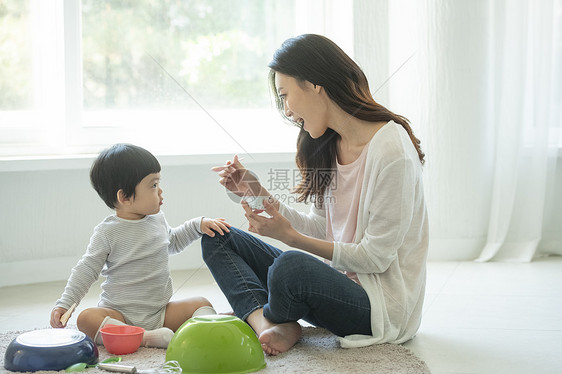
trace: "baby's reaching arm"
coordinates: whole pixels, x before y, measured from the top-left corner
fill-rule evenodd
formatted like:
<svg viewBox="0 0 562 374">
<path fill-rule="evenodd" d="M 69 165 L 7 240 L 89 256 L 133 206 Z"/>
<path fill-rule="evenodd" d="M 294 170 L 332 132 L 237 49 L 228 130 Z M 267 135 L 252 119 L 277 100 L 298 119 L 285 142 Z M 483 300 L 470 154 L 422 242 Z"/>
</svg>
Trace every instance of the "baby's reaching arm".
<svg viewBox="0 0 562 374">
<path fill-rule="evenodd" d="M 177 227 L 171 228 L 167 223 L 170 243 L 168 249 L 168 254 L 176 254 L 182 251 L 190 244 L 205 234 L 211 236 L 215 236 L 215 231 L 224 236 L 224 232 L 229 232 L 228 228 L 231 226 L 222 218 L 212 219 L 204 217 L 196 217 Z"/>
<path fill-rule="evenodd" d="M 211 237 L 214 237 L 217 231 L 220 235 L 224 235 L 224 232 L 230 232 L 229 229 L 232 226 L 226 222 L 224 218 L 220 218 L 212 219 L 204 217 L 201 219 L 200 230 L 203 234 L 205 234 Z"/>
</svg>

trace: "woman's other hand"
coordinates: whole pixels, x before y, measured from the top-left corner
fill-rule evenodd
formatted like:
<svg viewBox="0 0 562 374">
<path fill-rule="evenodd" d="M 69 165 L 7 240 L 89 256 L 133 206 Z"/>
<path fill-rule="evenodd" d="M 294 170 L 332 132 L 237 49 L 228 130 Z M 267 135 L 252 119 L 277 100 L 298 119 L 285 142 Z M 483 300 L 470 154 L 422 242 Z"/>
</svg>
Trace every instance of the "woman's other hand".
<svg viewBox="0 0 562 374">
<path fill-rule="evenodd" d="M 220 218 L 214 219 L 206 218 L 204 217 L 201 222 L 200 229 L 201 232 L 211 237 L 215 237 L 215 232 L 219 233 L 220 235 L 224 235 L 224 232 L 230 232 L 229 229 L 232 226 L 224 220 L 226 219 Z"/>
<path fill-rule="evenodd" d="M 270 237 L 282 241 L 289 246 L 293 237 L 297 232 L 286 218 L 278 212 L 278 204 L 272 203 L 265 199 L 263 203 L 266 213 L 268 213 L 270 217 L 265 217 L 259 214 L 259 211 L 252 210 L 248 204 L 244 201 L 241 203 L 246 213 L 245 214 L 246 218 L 248 219 L 249 225 L 248 231 L 264 236 Z"/>
<path fill-rule="evenodd" d="M 239 196 L 250 196 L 269 195 L 261 185 L 256 176 L 244 167 L 241 163 L 237 155 L 235 155 L 232 161 L 227 161 L 225 165 L 213 167 L 211 170 L 217 172 L 220 177 L 219 183 L 226 187 L 230 191 Z"/>
</svg>

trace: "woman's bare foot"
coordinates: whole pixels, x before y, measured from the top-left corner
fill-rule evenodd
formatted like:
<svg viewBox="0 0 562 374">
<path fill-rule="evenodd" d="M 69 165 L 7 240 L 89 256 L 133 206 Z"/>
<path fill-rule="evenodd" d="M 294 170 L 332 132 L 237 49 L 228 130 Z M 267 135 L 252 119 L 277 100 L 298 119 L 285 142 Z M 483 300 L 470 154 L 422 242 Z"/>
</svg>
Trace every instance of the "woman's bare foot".
<svg viewBox="0 0 562 374">
<path fill-rule="evenodd" d="M 302 333 L 302 329 L 299 323 L 295 322 L 289 322 L 287 323 L 279 324 L 263 331 L 259 336 L 259 340 L 265 353 L 274 356 L 287 351 L 298 341 Z"/>
<path fill-rule="evenodd" d="M 277 355 L 280 353 L 288 351 L 298 340 L 302 333 L 302 328 L 298 322 L 291 322 L 279 324 L 273 323 L 263 316 L 263 308 L 256 310 L 249 315 L 246 320 L 255 331 L 265 353 L 269 355 Z"/>
</svg>

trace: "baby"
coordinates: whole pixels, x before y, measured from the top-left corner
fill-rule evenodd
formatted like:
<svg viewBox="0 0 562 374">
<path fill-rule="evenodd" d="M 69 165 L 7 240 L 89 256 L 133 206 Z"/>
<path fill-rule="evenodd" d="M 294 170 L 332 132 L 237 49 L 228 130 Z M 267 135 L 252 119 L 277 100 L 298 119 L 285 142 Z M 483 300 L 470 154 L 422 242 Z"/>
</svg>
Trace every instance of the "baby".
<svg viewBox="0 0 562 374">
<path fill-rule="evenodd" d="M 116 144 L 105 150 L 97 157 L 90 171 L 91 184 L 107 206 L 115 210 L 115 214 L 109 216 L 95 228 L 86 252 L 73 269 L 64 291 L 51 313 L 51 326 L 57 328 L 65 327 L 67 318 L 61 322 L 61 316 L 74 305 L 78 304 L 101 273 L 106 279 L 101 286 L 102 290 L 97 307 L 87 309 L 81 312 L 77 320 L 78 329 L 90 337 L 98 344 L 103 344 L 99 331 L 105 324 L 132 325 L 146 329 L 143 340 L 144 346 L 165 348 L 178 328 L 188 319 L 195 315 L 216 314 L 210 302 L 201 296 L 170 302 L 173 291 L 167 256 L 180 252 L 204 234 L 212 237 L 217 233 L 223 236 L 230 226 L 224 219 L 194 218 L 177 227 L 171 228 L 160 210 L 163 200 L 160 184 L 160 164 L 152 154 L 143 148 L 128 144 Z"/>
</svg>

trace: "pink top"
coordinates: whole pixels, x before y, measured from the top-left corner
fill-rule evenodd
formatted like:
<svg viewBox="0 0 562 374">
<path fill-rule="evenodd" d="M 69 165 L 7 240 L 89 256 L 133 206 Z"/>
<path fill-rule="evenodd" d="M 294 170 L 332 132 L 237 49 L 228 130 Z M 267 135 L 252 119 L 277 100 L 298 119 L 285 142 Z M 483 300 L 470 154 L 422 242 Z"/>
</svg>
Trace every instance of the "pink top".
<svg viewBox="0 0 562 374">
<path fill-rule="evenodd" d="M 337 166 L 335 178 L 332 182 L 328 195 L 326 207 L 326 240 L 347 243 L 353 243 L 355 239 L 361 190 L 364 176 L 368 147 L 368 143 L 362 151 L 359 157 L 351 163 L 343 166 L 336 161 Z M 344 272 L 349 278 L 359 283 L 356 273 L 350 272 Z"/>
</svg>

